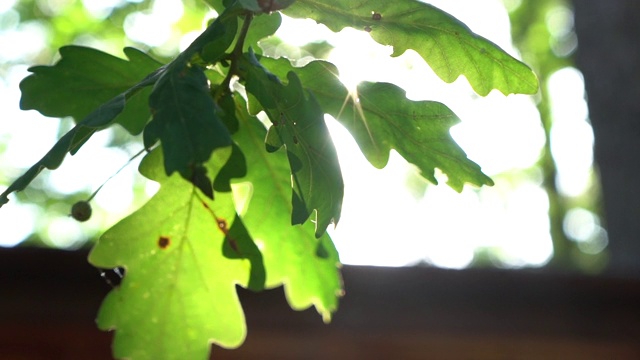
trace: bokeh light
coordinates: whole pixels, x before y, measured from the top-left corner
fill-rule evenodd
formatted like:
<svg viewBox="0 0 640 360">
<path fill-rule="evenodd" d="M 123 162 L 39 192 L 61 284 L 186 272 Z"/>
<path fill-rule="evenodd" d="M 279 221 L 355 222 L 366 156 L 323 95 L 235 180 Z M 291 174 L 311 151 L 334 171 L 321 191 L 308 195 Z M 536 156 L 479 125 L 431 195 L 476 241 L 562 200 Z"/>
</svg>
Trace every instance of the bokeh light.
<svg viewBox="0 0 640 360">
<path fill-rule="evenodd" d="M 335 33 L 311 20 L 296 20 L 285 17 L 277 36 L 290 46 L 302 46 L 311 41 L 325 41 L 334 47 L 327 58 L 339 68 L 342 81 L 353 90 L 359 81 L 386 81 L 403 87 L 411 100 L 433 100 L 445 103 L 460 117 L 461 123 L 450 132 L 470 158 L 482 166 L 483 171 L 494 178 L 496 185 L 479 189 L 467 186 L 460 195 L 445 185 L 446 178 L 440 174 L 441 186 L 432 186 L 419 177 L 416 169 L 393 151 L 386 169 L 378 170 L 369 164 L 348 132 L 333 117 L 326 120 L 337 148 L 345 179 L 345 197 L 341 222 L 331 232 L 344 263 L 393 266 L 428 264 L 449 268 L 463 268 L 483 258 L 500 267 L 542 266 L 549 260 L 553 253 L 548 218 L 549 205 L 537 164 L 545 138 L 533 97 L 518 95 L 505 96 L 495 91 L 484 97 L 477 96 L 463 77 L 451 84 L 443 83 L 416 52 L 410 51 L 391 59 L 391 48 L 376 44 L 366 32 L 350 29 Z M 0 166 L 8 171 L 0 178 L 6 185 L 42 156 L 53 145 L 61 128 L 69 127 L 69 120 L 46 119 L 34 112 L 18 111 L 18 82 L 27 75 L 26 64 L 32 64 L 50 39 L 49 29 L 40 22 L 22 21 L 13 7 L 16 1 L 4 1 L 0 6 L 0 60 L 14 65 L 2 68 L 0 99 L 4 119 L 0 132 L 3 148 L 0 152 Z M 34 204 L 24 204 L 15 198 L 1 211 L 0 225 L 3 229 L 0 246 L 15 246 L 36 228 L 50 247 L 73 248 L 130 212 L 143 201 L 132 189 L 139 188 L 143 199 L 157 191 L 157 184 L 143 181 L 136 173 L 138 158 L 107 183 L 94 199 L 97 209 L 95 219 L 83 224 L 74 223 L 63 209 L 48 208 L 48 217 Z M 566 68 L 553 75 L 548 88 L 553 98 L 552 150 L 559 170 L 558 186 L 563 195 L 576 196 L 584 192 L 593 180 L 593 133 L 588 122 L 582 77 L 576 69 Z M 72 196 L 77 192 L 90 193 L 121 168 L 138 149 L 109 146 L 117 133 L 104 131 L 93 138 L 78 155 L 69 158 L 60 169 L 46 174 L 47 184 L 60 196 Z M 130 43 L 150 47 L 163 56 L 173 56 L 177 48 L 184 49 L 198 34 L 198 24 L 189 30 L 178 29 L 176 25 L 187 12 L 181 0 L 157 0 L 147 9 L 131 12 L 124 20 L 124 30 Z M 429 1 L 462 20 L 475 32 L 489 39 L 513 55 L 519 56 L 511 44 L 508 14 L 502 0 Z M 606 234 L 595 214 L 585 209 L 573 209 L 565 217 L 565 232 L 587 253 L 597 253 L 606 246 Z M 107 19 L 115 8 L 140 1 L 108 0 L 82 0 L 88 13 L 96 19 Z M 572 15 L 561 9 L 546 20 L 556 38 L 572 37 Z M 70 4 L 70 0 L 37 1 L 43 13 L 53 14 Z M 75 38 L 75 43 L 92 44 L 102 41 L 90 33 Z M 271 51 L 284 55 L 291 51 L 283 46 Z M 519 1 L 506 1 L 506 7 L 518 7 Z M 20 226 L 7 226 L 20 217 Z M 100 158 L 99 167 L 93 166 L 96 158 Z"/>
</svg>

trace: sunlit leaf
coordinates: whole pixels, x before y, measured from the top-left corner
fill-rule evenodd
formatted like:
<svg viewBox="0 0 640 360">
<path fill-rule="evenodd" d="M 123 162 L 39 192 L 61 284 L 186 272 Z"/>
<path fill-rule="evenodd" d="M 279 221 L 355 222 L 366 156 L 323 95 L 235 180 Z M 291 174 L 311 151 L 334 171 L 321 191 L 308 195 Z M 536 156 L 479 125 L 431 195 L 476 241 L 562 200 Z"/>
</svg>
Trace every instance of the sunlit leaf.
<svg viewBox="0 0 640 360">
<path fill-rule="evenodd" d="M 21 106 L 23 110 L 37 110 L 46 116 L 57 117 L 72 116 L 78 123 L 101 105 L 118 95 L 124 93 L 163 65 L 140 51 L 132 48 L 124 48 L 128 61 L 94 49 L 78 46 L 67 46 L 60 49 L 61 58 L 54 66 L 36 66 L 29 69 L 32 73 L 20 83 L 22 93 Z M 126 106 L 115 121 L 133 134 L 140 133 L 150 116 L 146 101 L 151 89 L 140 89 L 141 91 L 128 94 L 120 100 L 126 101 Z"/>
<path fill-rule="evenodd" d="M 103 235 L 90 253 L 89 260 L 95 267 L 106 268 L 124 267 L 127 271 L 120 286 L 110 292 L 103 303 L 98 316 L 98 324 L 101 329 L 115 330 L 113 350 L 116 358 L 143 359 L 207 359 L 211 342 L 230 348 L 239 346 L 245 338 L 246 328 L 243 312 L 236 293 L 235 285 L 249 286 L 253 282 L 253 288 L 260 289 L 264 281 L 264 270 L 259 252 L 236 215 L 231 193 L 216 194 L 215 201 L 208 199 L 191 184 L 176 174 L 166 178 L 162 164 L 161 151 L 155 151 L 144 159 L 140 170 L 146 176 L 161 183 L 160 191 L 138 211 L 121 221 Z M 228 158 L 230 149 L 222 149 L 215 152 L 207 167 L 212 177 Z"/>
<path fill-rule="evenodd" d="M 497 89 L 505 95 L 513 93 L 533 94 L 537 92 L 538 82 L 534 73 L 526 65 L 510 56 L 496 45 L 484 38 L 473 33 L 466 25 L 445 12 L 431 5 L 413 0 L 373 0 L 351 1 L 317 0 L 299 0 L 283 11 L 286 15 L 299 18 L 311 18 L 325 25 L 335 32 L 347 27 L 368 31 L 373 39 L 382 44 L 393 46 L 393 56 L 398 56 L 411 48 L 421 55 L 439 77 L 450 84 L 461 75 L 465 76 L 475 91 L 482 96 L 486 95 L 493 89 Z"/>
<path fill-rule="evenodd" d="M 247 159 L 248 172 L 246 177 L 234 180 L 234 190 L 242 196 L 247 196 L 247 203 L 241 216 L 253 239 L 258 243 L 264 258 L 267 277 L 265 286 L 272 287 L 284 284 L 285 293 L 292 308 L 301 310 L 313 305 L 327 322 L 337 308 L 338 298 L 342 291 L 342 283 L 338 269 L 339 261 L 337 252 L 329 236 L 325 233 L 317 240 L 314 235 L 314 224 L 308 222 L 304 224 L 291 226 L 289 215 L 292 211 L 291 200 L 289 166 L 286 154 L 282 152 L 269 153 L 263 148 L 266 131 L 264 125 L 255 118 L 248 115 L 244 101 L 238 97 L 238 116 L 240 123 L 240 130 L 232 137 L 242 149 Z"/>
<path fill-rule="evenodd" d="M 387 165 L 390 150 L 394 149 L 409 162 L 417 166 L 424 177 L 435 183 L 434 169 L 437 168 L 447 175 L 449 185 L 457 191 L 461 191 L 465 182 L 479 186 L 493 184 L 492 180 L 482 172 L 479 166 L 467 158 L 466 154 L 455 142 L 449 132 L 451 127 L 460 121 L 458 117 L 443 104 L 431 101 L 412 101 L 407 99 L 403 90 L 394 85 L 386 83 L 362 83 L 358 86 L 357 94 L 350 94 L 337 77 L 337 70 L 332 64 L 322 61 L 314 61 L 302 68 L 293 68 L 288 60 L 263 58 L 261 62 L 279 77 L 294 69 L 307 89 L 311 90 L 324 110 L 336 118 L 350 131 L 368 160 L 376 167 L 381 168 Z"/>
<path fill-rule="evenodd" d="M 247 72 L 246 89 L 258 100 L 273 124 L 269 130 L 267 137 L 267 150 L 274 152 L 284 145 L 290 164 L 293 186 L 292 205 L 293 203 L 292 224 L 303 224 L 316 209 L 316 237 L 321 236 L 329 224 L 338 222 L 340 215 L 344 189 L 342 177 L 334 146 L 323 118 L 324 114 L 314 96 L 303 89 L 297 76 L 292 72 L 287 74 L 288 85 L 283 85 L 280 80 L 261 66 L 253 56 L 249 55 L 244 65 Z"/>
</svg>

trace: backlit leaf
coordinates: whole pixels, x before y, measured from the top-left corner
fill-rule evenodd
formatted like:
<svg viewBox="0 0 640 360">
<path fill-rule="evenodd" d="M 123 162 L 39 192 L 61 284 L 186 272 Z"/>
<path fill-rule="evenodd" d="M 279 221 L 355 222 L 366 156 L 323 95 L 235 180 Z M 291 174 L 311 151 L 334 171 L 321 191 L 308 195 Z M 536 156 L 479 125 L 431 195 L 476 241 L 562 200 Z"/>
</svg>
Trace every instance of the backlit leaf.
<svg viewBox="0 0 640 360">
<path fill-rule="evenodd" d="M 443 104 L 431 101 L 412 101 L 407 99 L 403 90 L 394 85 L 386 83 L 360 83 L 356 94 L 351 95 L 337 77 L 337 70 L 332 64 L 322 61 L 314 61 L 302 68 L 293 68 L 288 60 L 263 58 L 261 62 L 279 76 L 295 69 L 306 89 L 311 90 L 324 110 L 333 116 L 348 129 L 369 161 L 379 169 L 387 165 L 390 149 L 394 149 L 409 162 L 417 166 L 424 177 L 435 183 L 434 169 L 437 168 L 447 175 L 449 185 L 457 191 L 461 191 L 465 182 L 479 186 L 493 184 L 492 180 L 482 172 L 479 166 L 467 158 L 465 153 L 455 142 L 449 132 L 451 127 L 460 121 L 458 117 Z"/>
<path fill-rule="evenodd" d="M 289 215 L 292 210 L 291 202 L 289 166 L 286 154 L 282 152 L 268 153 L 264 148 L 266 129 L 262 123 L 248 114 L 244 100 L 237 96 L 238 105 L 237 116 L 240 122 L 240 130 L 232 137 L 242 149 L 247 159 L 247 177 L 234 180 L 234 189 L 239 195 L 248 194 L 247 203 L 241 217 L 254 240 L 259 246 L 263 255 L 267 275 L 265 287 L 274 287 L 283 284 L 286 296 L 292 308 L 301 310 L 313 305 L 327 322 L 338 305 L 338 298 L 342 291 L 342 283 L 338 269 L 339 263 L 338 254 L 328 234 L 324 234 L 317 240 L 314 235 L 314 224 L 308 222 L 304 224 L 291 226 Z"/>
<path fill-rule="evenodd" d="M 279 12 L 274 12 L 274 13 L 257 16 L 253 19 L 246 38 L 243 50 L 247 51 L 249 47 L 253 46 L 254 51 L 260 51 L 259 47 L 254 46 L 261 40 L 272 35 L 277 31 L 281 24 L 282 20 L 281 16 Z"/>
<path fill-rule="evenodd" d="M 293 71 L 287 74 L 288 85 L 283 85 L 280 80 L 260 65 L 251 53 L 243 64 L 247 71 L 246 88 L 259 102 L 271 120 L 272 124 L 267 135 L 267 150 L 274 152 L 284 145 L 290 164 L 293 186 L 292 206 L 293 204 L 292 224 L 303 224 L 312 213 L 316 209 L 316 236 L 320 237 L 330 223 L 337 223 L 340 217 L 344 186 L 335 148 L 323 118 L 324 114 L 314 96 L 303 89 L 299 79 Z"/>
<path fill-rule="evenodd" d="M 101 307 L 98 317 L 98 324 L 101 329 L 116 330 L 113 348 L 115 357 L 135 360 L 150 359 L 207 359 L 211 342 L 230 348 L 239 346 L 245 338 L 246 328 L 243 312 L 236 293 L 236 285 L 260 289 L 264 281 L 264 270 L 259 252 L 248 236 L 236 214 L 231 193 L 218 193 L 213 202 L 177 174 L 167 178 L 164 172 L 161 153 L 158 149 L 145 158 L 140 169 L 144 175 L 161 183 L 160 191 L 138 211 L 121 221 L 103 235 L 90 253 L 89 260 L 95 267 L 106 268 L 124 267 L 126 272 L 122 283 L 108 294 Z M 230 152 L 228 148 L 216 151 L 206 166 L 212 177 L 227 160 Z"/>
<path fill-rule="evenodd" d="M 350 1 L 318 0 L 299 0 L 283 11 L 286 15 L 299 18 L 311 18 L 337 32 L 347 27 L 368 31 L 373 39 L 381 44 L 394 46 L 393 56 L 399 56 L 408 49 L 412 49 L 419 53 L 441 79 L 448 83 L 455 81 L 460 75 L 464 75 L 477 93 L 483 96 L 487 95 L 492 89 L 497 89 L 505 95 L 513 93 L 533 94 L 537 92 L 538 86 L 537 78 L 529 67 L 509 55 L 492 42 L 472 32 L 466 25 L 445 12 L 431 5 L 414 0 L 372 0 Z"/>
</svg>

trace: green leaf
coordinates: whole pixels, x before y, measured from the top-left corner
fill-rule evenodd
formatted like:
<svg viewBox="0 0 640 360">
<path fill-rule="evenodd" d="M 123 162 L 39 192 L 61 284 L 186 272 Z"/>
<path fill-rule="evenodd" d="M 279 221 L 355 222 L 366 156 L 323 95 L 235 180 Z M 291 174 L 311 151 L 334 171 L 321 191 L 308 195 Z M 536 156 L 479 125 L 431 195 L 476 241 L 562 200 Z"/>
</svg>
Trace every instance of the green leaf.
<svg viewBox="0 0 640 360">
<path fill-rule="evenodd" d="M 175 171 L 179 172 L 184 178 L 191 181 L 199 187 L 207 196 L 212 197 L 212 181 L 203 171 L 203 165 L 209 158 L 215 149 L 230 146 L 231 142 L 230 134 L 218 115 L 215 104 L 209 93 L 207 78 L 202 69 L 196 66 L 190 66 L 183 68 L 171 68 L 158 81 L 149 99 L 149 103 L 153 117 L 145 129 L 144 134 L 145 148 L 149 148 L 160 139 L 163 150 L 166 174 L 170 175 Z"/>
<path fill-rule="evenodd" d="M 284 86 L 277 77 L 270 73 L 259 64 L 251 52 L 243 63 L 246 73 L 246 89 L 258 100 L 273 124 L 267 135 L 267 149 L 273 152 L 284 144 L 289 161 L 293 183 L 292 210 L 292 224 L 303 224 L 316 209 L 316 236 L 320 237 L 330 223 L 337 223 L 340 216 L 344 187 L 336 151 L 323 118 L 324 113 L 313 95 L 306 93 L 294 71 L 287 74 L 288 84 Z"/>
<path fill-rule="evenodd" d="M 250 46 L 256 51 L 260 51 L 260 48 L 255 45 L 261 40 L 272 35 L 277 31 L 281 24 L 282 18 L 279 12 L 270 13 L 255 17 L 252 21 L 245 41 L 243 50 L 247 52 Z"/>
<path fill-rule="evenodd" d="M 246 159 L 242 150 L 234 143 L 232 147 L 233 150 L 228 162 L 224 166 L 218 174 L 214 181 L 213 186 L 215 191 L 226 192 L 231 191 L 231 179 L 245 177 L 247 173 Z"/>
<path fill-rule="evenodd" d="M 239 0 L 239 3 L 246 9 L 255 13 L 272 13 L 270 12 L 281 10 L 290 6 L 296 0 Z"/>
<path fill-rule="evenodd" d="M 204 0 L 207 4 L 213 8 L 214 10 L 220 14 L 221 13 L 224 11 L 225 7 L 224 2 L 226 1 L 220 0 Z"/>
<path fill-rule="evenodd" d="M 202 47 L 201 55 L 202 59 L 209 63 L 215 63 L 221 60 L 225 55 L 225 51 L 232 45 L 238 29 L 238 18 L 234 16 L 228 17 L 225 16 L 218 19 L 211 25 L 210 32 L 207 36 L 211 40 Z"/>
<path fill-rule="evenodd" d="M 244 19 L 238 21 L 238 17 L 221 17 L 223 24 L 219 25 L 215 35 L 207 36 L 213 40 L 202 48 L 202 59 L 210 63 L 214 63 L 226 56 L 225 51 L 233 45 L 235 45 L 234 39 L 238 28 L 238 23 L 242 26 Z M 243 50 L 247 51 L 251 46 L 256 47 L 258 41 L 274 34 L 280 26 L 282 19 L 280 13 L 275 12 L 270 14 L 266 14 L 252 18 L 250 26 L 247 32 L 243 46 Z M 260 51 L 258 46 L 256 50 Z"/>
<path fill-rule="evenodd" d="M 265 286 L 270 288 L 284 284 L 285 294 L 292 308 L 301 310 L 313 305 L 327 322 L 338 307 L 338 297 L 342 292 L 342 283 L 338 268 L 339 264 L 338 254 L 329 236 L 325 233 L 317 240 L 314 235 L 314 224 L 308 222 L 304 224 L 291 226 L 289 215 L 292 210 L 290 199 L 291 180 L 288 161 L 284 152 L 267 153 L 264 148 L 266 129 L 260 121 L 248 114 L 244 100 L 238 96 L 237 118 L 240 122 L 240 130 L 232 137 L 243 150 L 248 162 L 248 172 L 245 178 L 234 180 L 234 190 L 239 197 L 248 194 L 244 211 L 241 216 L 252 237 L 258 244 L 263 254 L 267 277 Z"/>
<path fill-rule="evenodd" d="M 33 74 L 25 78 L 20 85 L 22 96 L 20 105 L 23 110 L 37 110 L 46 116 L 57 117 L 71 116 L 79 122 L 104 103 L 133 87 L 162 65 L 147 55 L 133 48 L 125 48 L 124 52 L 129 60 L 124 60 L 94 49 L 78 46 L 66 46 L 59 50 L 61 58 L 54 66 L 36 66 L 29 69 Z M 140 133 L 150 116 L 146 100 L 150 90 L 143 90 L 130 94 L 125 100 L 127 106 L 115 121 L 132 134 Z"/>
<path fill-rule="evenodd" d="M 457 191 L 461 191 L 465 182 L 479 186 L 484 185 L 493 185 L 492 180 L 482 172 L 479 166 L 467 158 L 463 150 L 455 143 L 449 132 L 451 127 L 459 122 L 458 117 L 443 104 L 431 101 L 411 101 L 406 98 L 403 90 L 394 85 L 386 83 L 362 83 L 358 86 L 357 93 L 352 96 L 337 77 L 337 69 L 330 63 L 322 61 L 314 61 L 302 68 L 293 68 L 288 60 L 263 58 L 261 62 L 278 76 L 282 76 L 290 71 L 295 70 L 306 88 L 313 92 L 324 111 L 332 115 L 348 129 L 369 161 L 379 169 L 387 165 L 390 149 L 395 149 L 409 162 L 417 166 L 424 177 L 437 184 L 433 169 L 438 168 L 448 176 L 448 184 Z"/>
<path fill-rule="evenodd" d="M 98 326 L 104 330 L 116 330 L 113 348 L 115 358 L 146 359 L 208 359 L 211 342 L 230 348 L 240 346 L 246 335 L 245 318 L 235 290 L 236 284 L 248 287 L 252 281 L 255 289 L 260 289 L 264 282 L 264 269 L 259 251 L 248 237 L 243 225 L 236 216 L 231 193 L 216 194 L 216 201 L 210 200 L 177 174 L 167 177 L 164 173 L 161 151 L 154 151 L 143 160 L 140 171 L 146 176 L 161 183 L 161 189 L 151 200 L 136 212 L 118 223 L 101 237 L 89 255 L 89 261 L 95 266 L 101 268 L 125 267 L 126 272 L 122 283 L 108 294 L 101 307 L 98 317 Z M 227 160 L 230 152 L 228 148 L 216 151 L 206 167 L 213 177 Z"/>
<path fill-rule="evenodd" d="M 337 32 L 346 27 L 369 31 L 372 38 L 381 44 L 394 46 L 393 56 L 398 56 L 411 48 L 421 55 L 439 77 L 447 83 L 455 81 L 460 75 L 464 75 L 477 93 L 483 96 L 487 95 L 492 89 L 496 89 L 506 95 L 513 93 L 534 94 L 538 89 L 538 81 L 531 69 L 505 52 L 492 42 L 472 32 L 466 25 L 445 12 L 431 5 L 413 0 L 398 0 L 394 1 L 380 0 L 345 1 L 321 0 L 299 0 L 289 8 L 283 11 L 286 15 L 299 18 L 311 18 Z"/>
<path fill-rule="evenodd" d="M 207 61 L 213 62 L 218 61 L 223 57 L 224 53 L 232 43 L 237 32 L 238 24 L 237 17 L 242 14 L 243 8 L 234 1 L 194 40 L 194 41 L 171 62 L 168 66 L 169 70 L 176 70 L 180 71 L 185 67 L 192 65 L 193 60 L 199 56 Z"/>
<path fill-rule="evenodd" d="M 72 129 L 61 138 L 44 157 L 31 167 L 28 171 L 13 182 L 0 196 L 0 207 L 8 202 L 8 195 L 13 192 L 24 190 L 39 173 L 46 168 L 53 170 L 59 167 L 67 153 L 75 154 L 84 143 L 97 131 L 105 128 L 113 124 L 125 107 L 126 102 L 128 98 L 134 95 L 149 85 L 153 84 L 156 80 L 163 72 L 164 67 L 149 75 L 139 83 L 105 103 L 99 106 L 88 115 Z"/>
<path fill-rule="evenodd" d="M 369 159 L 374 164 L 387 164 L 389 150 L 393 148 L 406 159 L 420 168 L 423 176 L 437 185 L 437 181 L 434 175 L 434 169 L 439 168 L 448 176 L 448 185 L 458 192 L 462 191 L 465 181 L 477 185 L 493 185 L 492 180 L 481 172 L 480 166 L 469 160 L 464 152 L 455 142 L 449 132 L 451 127 L 459 122 L 459 118 L 443 104 L 432 101 L 410 101 L 406 99 L 404 90 L 392 84 L 363 82 L 358 86 L 357 103 L 351 97 L 340 118 L 354 136 L 364 153 L 370 154 Z M 358 107 L 367 110 L 360 114 Z"/>
</svg>

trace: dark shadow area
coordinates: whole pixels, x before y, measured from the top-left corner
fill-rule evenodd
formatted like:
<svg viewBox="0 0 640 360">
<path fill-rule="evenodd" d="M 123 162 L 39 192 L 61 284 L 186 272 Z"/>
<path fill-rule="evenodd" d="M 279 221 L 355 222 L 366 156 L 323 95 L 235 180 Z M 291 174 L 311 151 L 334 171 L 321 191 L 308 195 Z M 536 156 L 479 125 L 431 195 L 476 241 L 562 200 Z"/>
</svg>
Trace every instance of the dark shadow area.
<svg viewBox="0 0 640 360">
<path fill-rule="evenodd" d="M 343 270 L 346 294 L 332 323 L 326 326 L 313 308 L 299 313 L 289 309 L 281 288 L 261 293 L 238 289 L 247 317 L 249 333 L 245 344 L 238 350 L 226 350 L 214 347 L 212 357 L 218 359 L 371 359 L 375 358 L 418 359 L 639 359 L 640 353 L 640 280 L 560 274 L 541 271 L 515 271 L 480 269 L 456 271 L 427 268 L 387 268 L 346 266 Z M 2 292 L 0 299 L 0 359 L 110 359 L 111 334 L 99 331 L 93 323 L 97 310 L 110 287 L 86 261 L 86 253 L 23 248 L 0 250 L 0 268 Z"/>
</svg>

